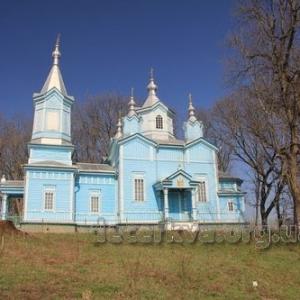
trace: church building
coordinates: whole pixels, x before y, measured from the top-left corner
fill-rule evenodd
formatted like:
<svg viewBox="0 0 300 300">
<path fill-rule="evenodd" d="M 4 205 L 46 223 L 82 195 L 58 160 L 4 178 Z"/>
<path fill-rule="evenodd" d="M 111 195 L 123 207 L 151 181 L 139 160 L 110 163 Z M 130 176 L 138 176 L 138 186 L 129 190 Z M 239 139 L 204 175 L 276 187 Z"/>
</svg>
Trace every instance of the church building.
<svg viewBox="0 0 300 300">
<path fill-rule="evenodd" d="M 28 144 L 29 158 L 28 163 L 24 165 L 24 181 L 11 181 L 2 176 L 0 187 L 2 201 L 0 215 L 3 220 L 10 218 L 10 201 L 15 197 L 23 197 L 22 225 L 34 225 L 45 224 L 78 226 L 104 224 L 110 225 L 127 224 L 157 224 L 164 221 L 183 223 L 191 222 L 199 224 L 241 224 L 245 222 L 245 209 L 244 194 L 241 190 L 242 180 L 218 171 L 217 154 L 218 149 L 203 138 L 203 127 L 201 120 L 197 120 L 191 96 L 189 100 L 187 121 L 183 123 L 184 139 L 177 139 L 174 133 L 174 113 L 158 97 L 156 84 L 152 73 L 147 88 L 147 96 L 142 106 L 138 107 L 132 94 L 129 100 L 127 115 L 119 119 L 115 136 L 111 140 L 109 155 L 105 163 L 72 162 L 72 154 L 74 150 L 71 133 L 71 115 L 74 98 L 68 94 L 60 69 L 59 62 L 61 56 L 58 39 L 52 54 L 53 62 L 50 72 L 40 92 L 33 94 L 34 114 L 32 137 Z"/>
</svg>

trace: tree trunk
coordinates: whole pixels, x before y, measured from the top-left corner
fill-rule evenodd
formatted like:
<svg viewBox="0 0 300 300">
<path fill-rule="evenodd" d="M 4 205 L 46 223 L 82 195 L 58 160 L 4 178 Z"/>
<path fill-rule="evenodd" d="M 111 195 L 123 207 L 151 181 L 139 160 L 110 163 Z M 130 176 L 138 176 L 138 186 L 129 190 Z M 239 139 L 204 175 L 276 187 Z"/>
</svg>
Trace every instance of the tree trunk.
<svg viewBox="0 0 300 300">
<path fill-rule="evenodd" d="M 276 207 L 276 211 L 278 223 L 279 230 L 281 228 L 282 224 L 282 218 L 280 210 L 280 205 L 278 200 L 275 205 Z"/>
<path fill-rule="evenodd" d="M 300 215 L 300 190 L 298 178 L 298 174 L 297 155 L 295 154 L 291 154 L 288 160 L 289 171 L 288 174 L 288 182 L 290 191 L 293 198 L 294 208 L 294 224 L 296 227 L 298 231 L 299 229 Z"/>
<path fill-rule="evenodd" d="M 255 205 L 256 206 L 255 209 L 255 226 L 259 225 L 258 224 L 258 214 L 259 210 L 258 206 L 259 208 L 258 203 L 257 201 Z"/>
<path fill-rule="evenodd" d="M 267 226 L 268 224 L 268 214 L 266 213 L 265 206 L 264 202 L 266 201 L 261 200 L 260 205 L 261 220 L 261 224 L 263 228 Z"/>
</svg>

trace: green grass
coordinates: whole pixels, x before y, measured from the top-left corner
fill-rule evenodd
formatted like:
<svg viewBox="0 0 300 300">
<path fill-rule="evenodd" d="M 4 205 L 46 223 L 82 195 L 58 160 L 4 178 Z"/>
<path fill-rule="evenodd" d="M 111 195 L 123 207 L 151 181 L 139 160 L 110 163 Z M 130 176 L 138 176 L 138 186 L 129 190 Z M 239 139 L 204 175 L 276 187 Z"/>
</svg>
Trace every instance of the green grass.
<svg viewBox="0 0 300 300">
<path fill-rule="evenodd" d="M 23 237 L 19 236 L 5 236 L 4 248 L 0 255 L 0 299 L 300 299 L 300 245 L 276 245 L 267 250 L 257 250 L 253 244 L 239 244 L 235 245 L 223 244 L 203 245 L 199 243 L 194 245 L 164 244 L 159 245 L 123 244 L 119 245 L 107 244 L 95 244 L 96 236 L 89 234 L 36 234 Z M 258 287 L 254 290 L 252 283 L 255 279 L 258 283 Z"/>
</svg>

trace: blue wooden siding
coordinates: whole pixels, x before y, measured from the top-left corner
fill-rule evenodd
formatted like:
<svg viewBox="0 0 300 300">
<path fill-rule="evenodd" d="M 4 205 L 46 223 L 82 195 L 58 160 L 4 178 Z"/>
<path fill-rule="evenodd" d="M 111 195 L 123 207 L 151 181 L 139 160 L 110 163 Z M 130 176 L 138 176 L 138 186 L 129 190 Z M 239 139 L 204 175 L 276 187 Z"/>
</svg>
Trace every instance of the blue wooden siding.
<svg viewBox="0 0 300 300">
<path fill-rule="evenodd" d="M 157 154 L 157 160 L 162 161 L 168 162 L 169 161 L 176 161 L 177 163 L 177 167 L 180 162 L 183 162 L 183 151 L 180 149 L 161 148 L 159 148 Z"/>
<path fill-rule="evenodd" d="M 231 190 L 233 191 L 237 190 L 236 184 L 233 182 L 226 182 L 228 181 L 224 182 L 220 181 L 219 184 L 219 189 L 222 190 Z"/>
<path fill-rule="evenodd" d="M 188 148 L 189 155 L 189 159 L 190 161 L 203 162 L 209 162 L 213 163 L 214 162 L 213 159 L 214 150 L 210 149 L 209 147 L 205 145 L 200 142 L 198 142 L 198 143 Z"/>
<path fill-rule="evenodd" d="M 244 220 L 245 218 L 244 205 L 243 201 L 244 201 L 241 197 L 235 196 L 224 196 L 220 197 L 220 206 L 222 218 L 223 221 L 231 222 L 235 222 L 239 221 L 240 222 Z M 228 207 L 228 203 L 229 201 L 233 202 L 234 211 L 229 211 Z"/>
<path fill-rule="evenodd" d="M 34 98 L 35 104 L 35 109 L 34 124 L 32 136 L 32 139 L 43 138 L 60 138 L 71 142 L 71 134 L 70 130 L 71 118 L 71 104 L 58 90 L 54 88 L 48 93 L 45 96 L 41 97 L 38 94 L 37 98 Z M 47 113 L 52 111 L 58 112 L 58 119 L 57 121 L 59 125 L 57 130 L 47 130 Z"/>
<path fill-rule="evenodd" d="M 186 122 L 184 126 L 184 128 L 185 138 L 190 141 L 190 140 L 194 140 L 203 136 L 203 133 L 201 124 L 198 122 L 190 123 L 192 122 Z"/>
<path fill-rule="evenodd" d="M 123 220 L 126 221 L 136 220 L 138 218 L 142 221 L 152 220 L 161 217 L 163 213 L 163 206 L 162 195 L 154 190 L 154 184 L 182 168 L 196 180 L 200 178 L 205 179 L 207 186 L 207 202 L 202 202 L 196 201 L 197 217 L 198 221 L 207 222 L 236 221 L 241 219 L 241 210 L 234 213 L 228 213 L 227 206 L 224 209 L 224 203 L 219 198 L 218 193 L 219 187 L 218 183 L 214 158 L 214 151 L 200 142 L 188 148 L 189 155 L 184 155 L 184 150 L 174 148 L 162 147 L 157 150 L 151 145 L 146 142 L 134 140 L 124 145 L 123 169 Z M 177 191 L 171 191 L 169 195 L 169 206 L 170 212 L 169 217 L 173 219 L 180 220 L 184 219 L 183 208 L 183 200 L 179 200 Z M 134 189 L 133 182 L 134 174 L 142 174 L 145 182 L 145 202 L 134 202 Z M 239 203 L 244 200 L 236 196 L 232 196 L 238 207 L 243 206 Z M 191 201 L 187 201 L 187 208 L 186 216 L 191 215 Z"/>
<path fill-rule="evenodd" d="M 30 153 L 30 162 L 49 161 L 53 161 L 60 162 L 64 164 L 70 164 L 72 163 L 71 158 L 72 152 L 73 151 L 68 148 L 57 148 L 57 147 L 54 149 L 36 146 L 37 147 L 31 146 Z"/>
<path fill-rule="evenodd" d="M 25 216 L 25 220 L 51 222 L 72 222 L 73 214 L 72 208 L 73 198 L 74 176 L 74 172 L 60 171 L 27 170 L 27 177 L 28 183 L 27 192 L 27 199 Z M 53 187 L 55 191 L 54 207 L 53 211 L 49 211 L 45 210 L 44 199 L 44 190 L 50 186 Z"/>
<path fill-rule="evenodd" d="M 124 120 L 124 126 L 123 131 L 125 135 L 130 135 L 139 132 L 139 125 L 137 117 L 133 117 L 131 118 L 125 117 Z"/>
<path fill-rule="evenodd" d="M 123 166 L 124 168 L 124 173 L 119 175 L 123 177 L 123 200 L 124 204 L 123 209 L 123 217 L 124 221 L 136 220 L 139 221 L 153 220 L 157 220 L 161 219 L 161 212 L 158 207 L 161 207 L 161 198 L 159 193 L 156 193 L 153 186 L 156 182 L 156 170 L 155 165 L 153 161 L 145 160 L 136 160 L 124 158 Z M 134 196 L 134 179 L 136 174 L 142 175 L 144 179 L 145 191 L 145 198 L 143 202 L 139 202 L 135 201 Z"/>
<path fill-rule="evenodd" d="M 128 158 L 127 159 L 131 158 L 136 159 L 149 159 L 150 157 L 150 150 L 151 150 L 148 144 L 142 140 L 138 138 L 134 139 L 125 145 L 124 150 L 124 157 Z"/>
<path fill-rule="evenodd" d="M 92 222 L 97 223 L 103 223 L 105 219 L 107 223 L 117 222 L 117 199 L 116 180 L 113 175 L 104 175 L 100 174 L 94 175 L 85 175 L 81 174 L 77 179 L 75 188 L 76 222 L 79 223 L 88 223 Z M 100 197 L 99 209 L 99 213 L 92 213 L 90 207 L 90 200 L 91 194 L 97 192 L 98 192 Z"/>
</svg>

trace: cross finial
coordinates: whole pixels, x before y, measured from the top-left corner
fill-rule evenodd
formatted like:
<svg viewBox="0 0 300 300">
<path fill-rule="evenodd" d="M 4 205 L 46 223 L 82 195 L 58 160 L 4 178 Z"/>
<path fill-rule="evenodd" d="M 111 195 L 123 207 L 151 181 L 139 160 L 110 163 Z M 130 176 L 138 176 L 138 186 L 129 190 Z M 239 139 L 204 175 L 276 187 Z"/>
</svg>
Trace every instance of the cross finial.
<svg viewBox="0 0 300 300">
<path fill-rule="evenodd" d="M 190 92 L 188 96 L 189 100 L 189 105 L 188 109 L 189 115 L 189 120 L 193 122 L 196 120 L 195 113 L 195 109 L 192 102 L 192 96 Z"/>
<path fill-rule="evenodd" d="M 128 104 L 129 107 L 128 116 L 131 117 L 136 114 L 135 109 L 134 93 L 134 89 L 132 86 L 131 91 L 131 95 L 130 100 Z"/>
<path fill-rule="evenodd" d="M 189 100 L 189 104 L 192 104 L 192 94 L 190 92 L 188 95 Z"/>
<path fill-rule="evenodd" d="M 59 63 L 59 59 L 61 56 L 60 49 L 59 51 L 60 43 L 60 36 L 61 38 L 60 32 L 57 36 L 57 37 L 54 50 L 52 53 L 53 61 L 53 65 L 58 65 Z"/>
<path fill-rule="evenodd" d="M 152 66 L 150 69 L 150 80 L 154 80 L 154 70 Z"/>
<path fill-rule="evenodd" d="M 148 94 L 148 96 L 144 104 L 143 103 L 143 107 L 151 106 L 155 103 L 159 101 L 159 99 L 156 95 L 157 88 L 158 88 L 154 81 L 154 71 L 152 67 L 150 70 L 150 78 L 149 82 L 147 86 Z"/>
<path fill-rule="evenodd" d="M 121 111 L 119 111 L 118 114 L 118 121 L 116 126 L 117 130 L 116 135 L 115 133 L 115 138 L 120 138 L 122 135 L 122 128 L 121 115 Z"/>
<path fill-rule="evenodd" d="M 56 46 L 59 47 L 60 43 L 60 39 L 61 35 L 62 34 L 58 33 L 56 41 Z"/>
<path fill-rule="evenodd" d="M 150 73 L 150 81 L 147 87 L 147 88 L 149 92 L 149 94 L 155 95 L 155 93 L 157 89 L 157 87 L 155 83 L 154 82 L 154 70 L 151 66 Z"/>
</svg>

